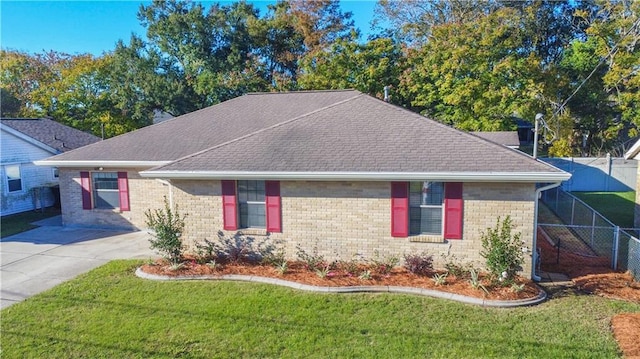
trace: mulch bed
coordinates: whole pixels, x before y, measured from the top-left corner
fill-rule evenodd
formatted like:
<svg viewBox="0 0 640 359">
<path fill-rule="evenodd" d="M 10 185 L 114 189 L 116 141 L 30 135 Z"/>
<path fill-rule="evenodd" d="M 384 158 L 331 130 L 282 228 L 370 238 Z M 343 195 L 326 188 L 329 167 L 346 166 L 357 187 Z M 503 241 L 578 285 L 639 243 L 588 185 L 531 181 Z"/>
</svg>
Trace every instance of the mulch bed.
<svg viewBox="0 0 640 359">
<path fill-rule="evenodd" d="M 431 276 L 418 276 L 401 267 L 396 267 L 388 274 L 371 273 L 371 279 L 363 279 L 340 270 L 331 271 L 324 279 L 314 272 L 308 270 L 303 262 L 289 262 L 287 270 L 284 274 L 279 273 L 275 267 L 267 265 L 254 265 L 229 263 L 223 264 L 214 269 L 206 265 L 199 264 L 194 260 L 187 261 L 182 268 L 174 270 L 163 260 L 159 260 L 154 263 L 141 266 L 143 271 L 150 274 L 173 276 L 240 274 L 276 278 L 310 285 L 326 287 L 349 286 L 391 286 L 414 287 L 453 293 L 473 297 L 494 300 L 513 300 L 534 298 L 540 294 L 541 289 L 534 282 L 521 278 L 517 278 L 517 283 L 525 286 L 522 290 L 517 292 L 508 287 L 492 285 L 486 276 L 480 275 L 480 279 L 487 292 L 480 288 L 473 288 L 468 278 L 449 275 L 444 284 L 437 285 Z M 439 273 L 434 270 L 433 274 Z"/>
</svg>

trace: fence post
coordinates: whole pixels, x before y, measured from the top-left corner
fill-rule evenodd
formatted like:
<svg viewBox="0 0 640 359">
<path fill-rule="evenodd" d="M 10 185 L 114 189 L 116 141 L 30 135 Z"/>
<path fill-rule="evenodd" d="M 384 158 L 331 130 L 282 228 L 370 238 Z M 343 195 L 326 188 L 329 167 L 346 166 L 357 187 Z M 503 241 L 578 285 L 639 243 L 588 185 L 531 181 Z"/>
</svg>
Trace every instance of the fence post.
<svg viewBox="0 0 640 359">
<path fill-rule="evenodd" d="M 619 242 L 620 227 L 615 225 L 614 229 L 614 241 L 612 251 L 613 251 L 612 256 L 612 268 L 613 270 L 617 270 L 618 253 L 620 252 L 618 250 Z"/>
<path fill-rule="evenodd" d="M 571 219 L 570 224 L 573 225 L 574 225 L 575 206 L 575 198 L 572 198 L 572 204 L 571 215 Z"/>
<path fill-rule="evenodd" d="M 591 249 L 594 249 L 594 244 L 595 230 L 596 216 L 596 212 L 594 211 L 592 211 L 592 217 L 591 236 Z"/>
</svg>

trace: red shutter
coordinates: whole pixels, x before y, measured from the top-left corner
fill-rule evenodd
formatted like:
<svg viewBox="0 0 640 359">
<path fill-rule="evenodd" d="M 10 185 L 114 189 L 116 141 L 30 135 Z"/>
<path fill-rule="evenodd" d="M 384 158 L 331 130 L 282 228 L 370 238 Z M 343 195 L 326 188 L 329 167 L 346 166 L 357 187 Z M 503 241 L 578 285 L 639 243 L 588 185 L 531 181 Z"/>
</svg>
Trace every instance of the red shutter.
<svg viewBox="0 0 640 359">
<path fill-rule="evenodd" d="M 444 208 L 445 224 L 444 235 L 445 239 L 462 239 L 463 217 L 463 183 L 445 183 L 445 197 Z"/>
<path fill-rule="evenodd" d="M 130 211 L 129 195 L 128 184 L 127 172 L 118 172 L 118 187 L 119 193 L 120 211 Z"/>
<path fill-rule="evenodd" d="M 237 212 L 236 203 L 237 203 L 236 196 L 236 182 L 231 180 L 221 180 L 222 189 L 223 211 L 223 219 L 224 223 L 223 228 L 226 230 L 237 230 L 238 226 Z"/>
<path fill-rule="evenodd" d="M 409 228 L 409 201 L 408 194 L 409 182 L 391 182 L 391 235 L 394 237 L 407 237 Z"/>
<path fill-rule="evenodd" d="M 282 232 L 281 221 L 281 208 L 280 185 L 280 181 L 265 181 L 266 209 L 266 228 L 268 232 L 280 233 Z"/>
<path fill-rule="evenodd" d="M 85 171 L 80 172 L 82 195 L 82 204 L 83 210 L 88 210 L 92 209 L 91 183 L 90 177 L 90 173 Z"/>
</svg>

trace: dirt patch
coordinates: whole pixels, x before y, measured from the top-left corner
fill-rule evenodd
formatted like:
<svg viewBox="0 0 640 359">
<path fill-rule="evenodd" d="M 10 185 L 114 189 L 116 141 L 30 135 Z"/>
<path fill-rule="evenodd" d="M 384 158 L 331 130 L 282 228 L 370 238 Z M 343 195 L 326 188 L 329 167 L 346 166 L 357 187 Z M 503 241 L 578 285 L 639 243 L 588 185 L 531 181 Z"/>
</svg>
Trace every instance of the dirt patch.
<svg viewBox="0 0 640 359">
<path fill-rule="evenodd" d="M 640 359 L 640 335 L 638 331 L 640 327 L 640 313 L 633 314 L 621 314 L 614 316 L 611 322 L 611 325 L 614 336 L 624 354 L 624 357 L 628 359 Z"/>
<path fill-rule="evenodd" d="M 398 286 L 422 288 L 459 294 L 472 297 L 494 300 L 512 300 L 536 298 L 541 290 L 534 282 L 521 278 L 516 279 L 517 288 L 509 286 L 504 287 L 492 284 L 484 275 L 480 275 L 480 282 L 485 289 L 472 287 L 470 278 L 448 275 L 442 284 L 437 284 L 432 276 L 419 276 L 409 272 L 405 268 L 397 267 L 387 274 L 371 273 L 370 278 L 366 278 L 339 270 L 329 271 L 324 278 L 314 272 L 307 269 L 303 262 L 288 262 L 287 270 L 283 273 L 279 272 L 275 267 L 267 265 L 259 265 L 237 264 L 231 263 L 220 265 L 214 269 L 206 265 L 199 264 L 194 261 L 187 261 L 181 268 L 173 269 L 163 260 L 159 260 L 153 264 L 144 265 L 141 269 L 146 273 L 172 276 L 237 274 L 276 278 L 310 285 L 327 287 L 344 286 Z M 366 268 L 362 267 L 358 269 L 357 273 L 362 273 Z M 443 273 L 434 271 L 432 275 Z"/>
</svg>

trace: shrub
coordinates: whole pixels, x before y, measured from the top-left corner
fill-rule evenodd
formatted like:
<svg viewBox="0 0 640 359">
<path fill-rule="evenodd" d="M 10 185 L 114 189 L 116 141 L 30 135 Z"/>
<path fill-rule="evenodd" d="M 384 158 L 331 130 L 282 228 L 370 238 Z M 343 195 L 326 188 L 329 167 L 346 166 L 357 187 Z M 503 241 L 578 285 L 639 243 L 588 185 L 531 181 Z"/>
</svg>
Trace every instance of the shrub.
<svg viewBox="0 0 640 359">
<path fill-rule="evenodd" d="M 448 273 L 442 273 L 440 274 L 434 274 L 432 278 L 436 286 L 444 285 L 448 276 Z"/>
<path fill-rule="evenodd" d="M 244 235 L 240 230 L 232 236 L 227 236 L 223 231 L 218 231 L 217 236 L 217 241 L 213 241 L 205 239 L 203 244 L 195 244 L 199 255 L 206 257 L 208 260 L 213 259 L 217 259 L 235 263 L 241 262 L 255 264 L 265 260 L 265 258 L 271 258 L 276 256 L 277 244 L 268 237 L 260 241 L 253 237 Z"/>
<path fill-rule="evenodd" d="M 433 268 L 433 257 L 423 252 L 419 254 L 405 254 L 404 257 L 405 262 L 404 265 L 408 271 L 417 275 L 427 276 L 432 272 Z"/>
<path fill-rule="evenodd" d="M 486 259 L 486 265 L 492 280 L 504 283 L 510 283 L 521 268 L 524 260 L 524 256 L 522 250 L 522 242 L 520 239 L 521 233 L 511 234 L 512 227 L 510 216 L 508 216 L 502 221 L 498 218 L 495 228 L 487 228 L 487 232 L 482 234 L 482 247 L 481 256 Z"/>
<path fill-rule="evenodd" d="M 186 215 L 180 215 L 177 204 L 172 210 L 165 195 L 164 200 L 164 208 L 152 210 L 148 209 L 145 213 L 146 218 L 145 223 L 150 230 L 152 235 L 156 239 L 150 238 L 151 248 L 156 250 L 166 259 L 172 264 L 176 264 L 181 261 L 184 251 L 184 247 L 181 240 L 181 236 L 185 226 L 185 221 Z"/>
<path fill-rule="evenodd" d="M 302 249 L 300 245 L 296 245 L 297 252 L 297 256 L 300 261 L 304 262 L 307 269 L 311 271 L 315 271 L 320 270 L 327 265 L 326 261 L 323 255 L 320 255 L 317 250 L 317 247 L 314 247 L 312 253 L 308 253 L 303 249 Z"/>
<path fill-rule="evenodd" d="M 398 263 L 399 261 L 398 257 L 392 256 L 387 256 L 381 257 L 378 251 L 376 249 L 375 253 L 375 257 L 369 261 L 372 263 L 372 270 L 383 275 L 388 275 L 392 270 Z"/>
<path fill-rule="evenodd" d="M 354 276 L 358 273 L 359 269 L 359 264 L 357 260 L 353 259 L 349 260 L 350 261 L 341 260 L 336 263 L 336 267 L 339 271 L 340 270 L 350 277 Z"/>
</svg>

